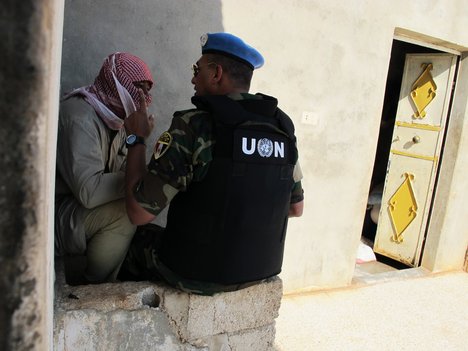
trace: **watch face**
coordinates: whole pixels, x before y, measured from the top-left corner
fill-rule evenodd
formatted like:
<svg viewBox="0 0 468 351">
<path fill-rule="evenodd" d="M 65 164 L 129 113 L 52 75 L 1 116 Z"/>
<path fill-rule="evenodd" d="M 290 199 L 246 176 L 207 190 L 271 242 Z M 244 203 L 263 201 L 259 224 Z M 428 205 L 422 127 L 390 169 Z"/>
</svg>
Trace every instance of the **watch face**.
<svg viewBox="0 0 468 351">
<path fill-rule="evenodd" d="M 132 145 L 134 142 L 135 144 L 136 139 L 137 139 L 136 135 L 132 134 L 128 136 L 127 135 L 126 143 Z"/>
</svg>

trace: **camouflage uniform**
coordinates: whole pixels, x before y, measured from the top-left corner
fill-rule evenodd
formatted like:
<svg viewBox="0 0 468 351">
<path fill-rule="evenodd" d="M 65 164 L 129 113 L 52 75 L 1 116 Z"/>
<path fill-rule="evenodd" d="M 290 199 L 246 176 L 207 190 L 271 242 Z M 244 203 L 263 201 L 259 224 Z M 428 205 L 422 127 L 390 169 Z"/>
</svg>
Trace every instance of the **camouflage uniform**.
<svg viewBox="0 0 468 351">
<path fill-rule="evenodd" d="M 208 112 L 196 109 L 175 112 L 170 128 L 159 140 L 155 147 L 154 154 L 148 166 L 148 172 L 138 185 L 135 191 L 135 198 L 143 208 L 157 216 L 171 201 L 179 191 L 185 191 L 192 181 L 202 181 L 207 172 L 212 158 L 212 149 L 215 143 L 211 117 Z M 235 290 L 253 284 L 252 282 L 246 284 L 230 286 L 189 280 L 179 276 L 163 265 L 156 255 L 159 240 L 162 230 L 153 225 L 144 227 L 137 232 L 125 263 L 125 270 L 128 275 L 122 277 L 127 278 L 131 277 L 139 279 L 153 279 L 157 277 L 185 291 L 209 295 L 219 291 Z M 291 196 L 291 203 L 299 202 L 304 198 L 300 180 L 302 175 L 298 166 L 295 172 L 295 183 Z M 234 100 L 249 99 L 262 99 L 260 95 L 242 94 L 232 94 L 228 96 Z"/>
</svg>

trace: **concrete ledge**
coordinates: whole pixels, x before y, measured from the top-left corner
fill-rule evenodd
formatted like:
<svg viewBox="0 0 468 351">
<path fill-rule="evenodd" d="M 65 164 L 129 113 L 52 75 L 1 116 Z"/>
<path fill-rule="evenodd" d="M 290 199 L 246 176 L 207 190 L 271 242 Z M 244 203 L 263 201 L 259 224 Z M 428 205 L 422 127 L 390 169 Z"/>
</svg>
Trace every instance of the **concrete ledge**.
<svg viewBox="0 0 468 351">
<path fill-rule="evenodd" d="M 416 278 L 429 276 L 430 272 L 422 267 L 410 268 L 401 270 L 391 269 L 387 271 L 375 272 L 366 272 L 365 269 L 361 269 L 365 266 L 371 266 L 377 264 L 381 264 L 378 262 L 371 262 L 359 265 L 358 269 L 355 270 L 355 275 L 352 281 L 352 285 L 368 285 L 386 282 L 391 281 L 397 281 L 399 280 Z"/>
<path fill-rule="evenodd" d="M 163 285 L 146 282 L 129 282 L 110 284 L 76 286 L 62 285 L 56 289 L 54 325 L 54 340 L 55 350 L 161 350 L 165 351 L 226 350 L 272 350 L 275 333 L 274 321 L 277 317 L 282 295 L 282 282 L 277 276 L 267 281 L 238 291 L 218 294 L 211 297 L 188 294 Z"/>
</svg>

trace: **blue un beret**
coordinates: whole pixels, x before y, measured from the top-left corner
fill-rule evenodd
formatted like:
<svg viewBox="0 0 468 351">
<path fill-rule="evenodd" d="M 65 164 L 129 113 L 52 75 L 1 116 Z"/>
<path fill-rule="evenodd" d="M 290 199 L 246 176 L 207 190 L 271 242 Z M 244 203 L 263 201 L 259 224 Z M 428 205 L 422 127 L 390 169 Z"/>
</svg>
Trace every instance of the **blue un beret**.
<svg viewBox="0 0 468 351">
<path fill-rule="evenodd" d="M 252 69 L 260 68 L 264 63 L 264 58 L 256 49 L 247 44 L 241 39 L 231 34 L 222 32 L 218 33 L 209 33 L 205 34 L 200 38 L 202 49 L 202 54 L 206 54 L 211 53 L 224 55 L 246 64 Z"/>
</svg>

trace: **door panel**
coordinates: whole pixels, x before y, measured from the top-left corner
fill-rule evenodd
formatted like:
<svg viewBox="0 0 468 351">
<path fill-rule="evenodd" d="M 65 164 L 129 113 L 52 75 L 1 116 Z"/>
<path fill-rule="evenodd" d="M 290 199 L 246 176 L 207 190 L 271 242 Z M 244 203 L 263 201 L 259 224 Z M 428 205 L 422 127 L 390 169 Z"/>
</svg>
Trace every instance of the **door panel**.
<svg viewBox="0 0 468 351">
<path fill-rule="evenodd" d="M 456 56 L 449 54 L 408 54 L 406 57 L 404 71 L 390 153 L 374 247 L 374 251 L 412 266 L 419 264 L 432 196 L 443 138 L 446 119 L 455 70 Z"/>
</svg>

